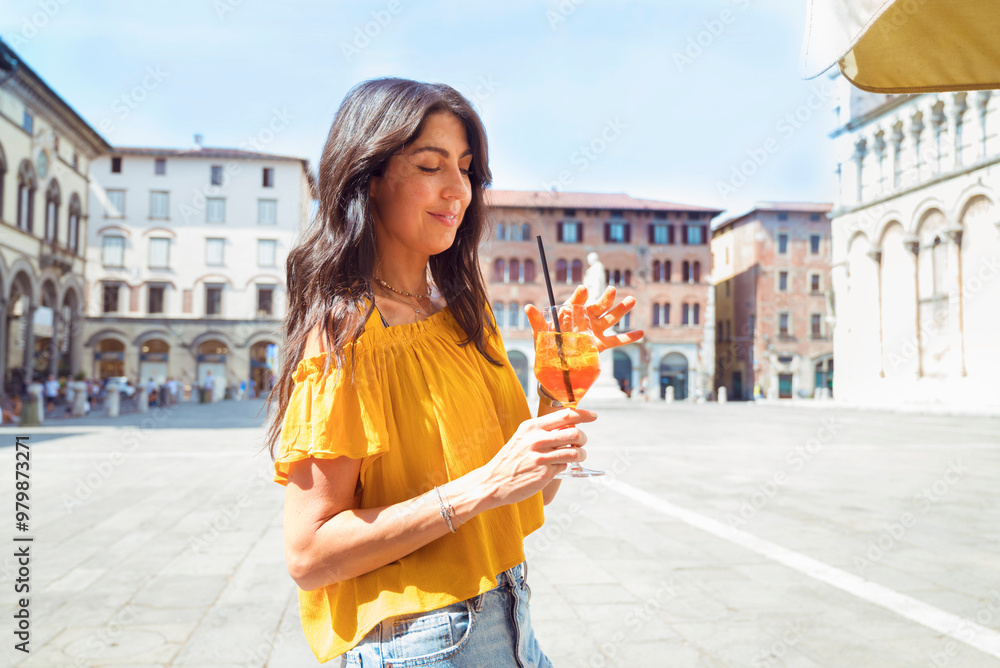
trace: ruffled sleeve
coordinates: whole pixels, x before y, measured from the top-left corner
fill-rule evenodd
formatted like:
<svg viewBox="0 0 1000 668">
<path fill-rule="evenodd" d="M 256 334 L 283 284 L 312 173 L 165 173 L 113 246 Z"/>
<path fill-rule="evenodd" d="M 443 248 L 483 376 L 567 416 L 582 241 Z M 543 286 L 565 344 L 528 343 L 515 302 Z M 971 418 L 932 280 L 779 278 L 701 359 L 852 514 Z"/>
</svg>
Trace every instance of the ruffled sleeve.
<svg viewBox="0 0 1000 668">
<path fill-rule="evenodd" d="M 361 471 L 362 475 L 374 458 L 388 451 L 389 441 L 379 369 L 372 363 L 366 351 L 356 351 L 355 376 L 352 383 L 350 366 L 339 369 L 331 362 L 330 372 L 324 373 L 326 354 L 304 359 L 298 365 L 293 376 L 295 383 L 285 414 L 280 439 L 280 449 L 275 461 L 274 481 L 286 486 L 291 463 L 311 457 L 320 458 L 348 457 L 362 460 Z M 352 351 L 345 351 L 345 357 L 350 361 Z"/>
</svg>

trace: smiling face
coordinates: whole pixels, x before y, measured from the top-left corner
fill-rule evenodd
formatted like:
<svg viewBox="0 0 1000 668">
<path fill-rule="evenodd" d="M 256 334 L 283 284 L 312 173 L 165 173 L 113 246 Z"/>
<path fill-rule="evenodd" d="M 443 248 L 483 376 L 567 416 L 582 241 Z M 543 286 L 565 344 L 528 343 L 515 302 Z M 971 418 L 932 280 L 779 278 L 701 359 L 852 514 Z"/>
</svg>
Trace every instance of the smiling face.
<svg viewBox="0 0 1000 668">
<path fill-rule="evenodd" d="M 469 173 L 472 157 L 464 125 L 458 117 L 449 112 L 439 112 L 428 116 L 418 137 L 401 151 L 392 156 L 383 174 L 372 178 L 370 192 L 376 226 L 376 237 L 379 254 L 383 261 L 403 260 L 408 257 L 425 259 L 446 250 L 451 246 L 472 197 Z"/>
</svg>

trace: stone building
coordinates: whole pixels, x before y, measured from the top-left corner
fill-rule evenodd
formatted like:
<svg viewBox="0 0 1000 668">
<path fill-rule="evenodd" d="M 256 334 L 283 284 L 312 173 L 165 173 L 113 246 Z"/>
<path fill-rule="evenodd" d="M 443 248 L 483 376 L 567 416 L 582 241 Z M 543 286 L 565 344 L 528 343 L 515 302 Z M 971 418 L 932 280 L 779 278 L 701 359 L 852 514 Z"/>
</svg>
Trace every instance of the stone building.
<svg viewBox="0 0 1000 668">
<path fill-rule="evenodd" d="M 755 386 L 764 397 L 783 398 L 814 396 L 817 390 L 830 389 L 833 375 L 833 343 L 828 319 L 827 296 L 830 289 L 830 204 L 802 203 L 760 203 L 747 213 L 723 221 L 714 229 L 712 243 L 716 325 L 716 387 L 726 387 L 729 399 L 753 399 Z"/>
<path fill-rule="evenodd" d="M 651 397 L 665 397 L 667 386 L 673 386 L 676 399 L 707 397 L 713 389 L 714 346 L 709 235 L 710 220 L 722 212 L 711 208 L 634 198 L 624 194 L 517 191 L 493 190 L 487 195 L 496 232 L 480 251 L 496 320 L 500 324 L 510 360 L 530 397 L 536 395 L 532 371 L 534 356 L 531 330 L 522 312 L 525 304 L 545 305 L 548 299 L 538 257 L 536 235 L 542 235 L 557 302 L 567 300 L 588 269 L 587 254 L 595 251 L 606 270 L 609 284 L 618 287 L 619 297 L 632 294 L 638 303 L 622 326 L 628 329 L 643 328 L 646 340 L 614 350 L 614 377 L 636 390 L 646 378 Z"/>
<path fill-rule="evenodd" d="M 89 207 L 88 170 L 93 159 L 110 149 L 102 137 L 5 44 L 0 41 L 0 382 L 0 396 L 21 393 L 32 379 L 44 379 L 47 373 L 70 376 L 84 369 L 82 328 L 85 297 L 84 276 Z"/>
<path fill-rule="evenodd" d="M 97 377 L 122 376 L 161 383 L 170 375 L 189 385 L 203 386 L 210 372 L 216 398 L 243 380 L 252 380 L 258 390 L 265 389 L 274 368 L 285 306 L 284 261 L 292 243 L 309 218 L 313 185 L 305 159 L 235 149 L 203 147 L 198 135 L 192 149 L 172 149 L 117 147 L 90 165 L 96 194 L 92 200 L 87 262 L 87 320 L 84 332 L 87 368 Z"/>
<path fill-rule="evenodd" d="M 839 193 L 832 217 L 834 303 L 836 319 L 834 346 L 838 369 L 835 381 L 835 396 L 849 402 L 871 405 L 936 404 L 954 407 L 1000 407 L 1000 394 L 993 383 L 1000 372 L 1000 221 L 1000 99 L 991 91 L 955 92 L 897 96 L 860 92 L 841 78 L 837 128 L 832 134 L 838 159 Z"/>
</svg>

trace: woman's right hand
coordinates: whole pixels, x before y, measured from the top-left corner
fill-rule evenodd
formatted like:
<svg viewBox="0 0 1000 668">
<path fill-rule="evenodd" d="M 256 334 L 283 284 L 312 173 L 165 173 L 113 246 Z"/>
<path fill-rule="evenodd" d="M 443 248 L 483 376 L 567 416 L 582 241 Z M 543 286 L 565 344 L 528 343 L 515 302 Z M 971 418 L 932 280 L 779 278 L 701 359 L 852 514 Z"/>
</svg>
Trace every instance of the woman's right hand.
<svg viewBox="0 0 1000 668">
<path fill-rule="evenodd" d="M 566 408 L 562 410 L 522 422 L 513 436 L 480 471 L 489 494 L 488 506 L 496 507 L 520 501 L 532 496 L 541 490 L 570 463 L 583 461 L 587 456 L 583 447 L 587 441 L 586 434 L 576 426 L 581 423 L 592 422 L 598 417 L 593 411 Z"/>
</svg>

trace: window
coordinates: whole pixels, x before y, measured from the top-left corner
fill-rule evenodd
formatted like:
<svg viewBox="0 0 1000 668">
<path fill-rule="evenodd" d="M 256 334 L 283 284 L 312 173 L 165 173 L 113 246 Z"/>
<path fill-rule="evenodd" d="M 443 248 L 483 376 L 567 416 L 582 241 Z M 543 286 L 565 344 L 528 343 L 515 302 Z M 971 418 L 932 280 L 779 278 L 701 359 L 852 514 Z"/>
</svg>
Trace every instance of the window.
<svg viewBox="0 0 1000 668">
<path fill-rule="evenodd" d="M 625 270 L 624 275 L 624 284 L 626 287 L 630 287 L 632 283 L 632 272 L 629 270 Z"/>
<path fill-rule="evenodd" d="M 787 254 L 788 250 L 788 233 L 780 233 L 777 235 L 778 243 L 778 254 Z"/>
<path fill-rule="evenodd" d="M 225 239 L 219 238 L 208 238 L 206 241 L 206 264 L 212 266 L 219 266 L 223 264 L 224 257 L 223 254 Z"/>
<path fill-rule="evenodd" d="M 149 267 L 165 269 L 169 267 L 169 246 L 170 240 L 167 238 L 151 238 L 149 242 Z"/>
<path fill-rule="evenodd" d="M 33 135 L 33 127 L 34 117 L 32 113 L 26 108 L 23 113 L 22 123 L 22 127 L 25 131 L 31 135 Z"/>
<path fill-rule="evenodd" d="M 662 321 L 663 325 L 670 325 L 670 304 L 666 302 L 663 306 L 662 317 Z"/>
<path fill-rule="evenodd" d="M 700 304 L 693 304 L 693 325 L 700 325 Z"/>
<path fill-rule="evenodd" d="M 582 283 L 583 277 L 583 265 L 581 260 L 577 259 L 572 261 L 570 278 L 567 282 L 575 283 L 577 284 Z"/>
<path fill-rule="evenodd" d="M 274 187 L 274 169 L 269 167 L 265 167 L 262 171 L 262 186 L 270 188 L 270 187 Z"/>
<path fill-rule="evenodd" d="M 151 194 L 151 202 L 150 219 L 168 219 L 169 205 L 169 195 L 167 192 L 153 191 Z"/>
<path fill-rule="evenodd" d="M 568 266 L 566 260 L 561 259 L 556 261 L 556 272 L 555 281 L 558 283 L 568 283 Z"/>
<path fill-rule="evenodd" d="M 821 236 L 815 234 L 810 236 L 810 253 L 813 255 L 818 255 L 820 251 Z"/>
<path fill-rule="evenodd" d="M 727 320 L 725 322 L 726 334 L 726 338 L 727 342 L 732 340 L 731 329 L 731 321 Z"/>
<path fill-rule="evenodd" d="M 816 222 L 820 221 L 820 214 L 818 213 L 814 213 L 810 214 L 809 219 L 812 222 Z"/>
<path fill-rule="evenodd" d="M 45 226 L 44 237 L 45 241 L 56 242 L 59 236 L 58 228 L 59 210 L 61 202 L 61 195 L 58 183 L 54 178 L 51 181 L 46 193 Z"/>
<path fill-rule="evenodd" d="M 822 315 L 818 313 L 813 313 L 811 316 L 811 337 L 814 339 L 822 339 Z"/>
<path fill-rule="evenodd" d="M 277 240 L 258 240 L 258 266 L 263 267 L 274 267 L 276 262 L 276 254 Z"/>
<path fill-rule="evenodd" d="M 784 212 L 782 212 L 777 214 L 777 220 L 780 221 L 787 221 L 788 219 L 788 214 Z"/>
<path fill-rule="evenodd" d="M 496 233 L 495 240 L 502 241 L 506 239 L 506 225 L 503 223 L 498 223 L 496 229 Z"/>
<path fill-rule="evenodd" d="M 582 243 L 583 239 L 583 226 L 581 222 L 575 221 L 564 221 L 557 224 L 557 240 L 566 243 Z"/>
<path fill-rule="evenodd" d="M 504 307 L 502 303 L 498 302 L 494 302 L 492 306 L 493 315 L 494 321 L 498 327 L 503 325 L 504 317 L 503 319 L 504 311 Z"/>
<path fill-rule="evenodd" d="M 531 232 L 530 225 L 526 223 L 521 225 L 521 239 L 525 241 L 531 241 Z"/>
<path fill-rule="evenodd" d="M 508 228 L 508 234 L 509 240 L 514 241 L 520 241 L 524 240 L 522 233 L 522 227 L 516 224 L 511 224 Z"/>
<path fill-rule="evenodd" d="M 731 291 L 731 280 L 733 279 L 729 279 L 724 282 L 725 288 L 725 295 L 726 297 L 730 297 Z"/>
<path fill-rule="evenodd" d="M 72 155 L 72 167 L 75 171 L 79 169 L 79 157 L 78 155 L 75 151 Z"/>
<path fill-rule="evenodd" d="M 160 286 L 149 286 L 147 294 L 147 310 L 148 314 L 162 314 L 164 311 L 164 287 Z"/>
<path fill-rule="evenodd" d="M 156 158 L 155 160 L 154 171 L 155 175 L 166 175 L 166 158 Z"/>
<path fill-rule="evenodd" d="M 658 303 L 654 303 L 652 309 L 652 323 L 653 327 L 658 327 L 660 324 L 660 306 Z"/>
<path fill-rule="evenodd" d="M 80 217 L 81 207 L 79 197 L 74 193 L 70 198 L 68 225 L 68 248 L 75 253 L 79 253 L 80 227 Z"/>
<path fill-rule="evenodd" d="M 682 305 L 682 318 L 681 325 L 689 325 L 690 307 L 686 303 Z"/>
<path fill-rule="evenodd" d="M 690 264 L 688 261 L 684 261 L 682 265 L 682 282 L 690 282 L 691 278 L 691 273 Z"/>
<path fill-rule="evenodd" d="M 498 259 L 494 261 L 493 281 L 499 283 L 504 281 L 505 277 L 505 261 L 502 259 Z"/>
<path fill-rule="evenodd" d="M 205 300 L 206 315 L 220 315 L 222 311 L 221 307 L 222 287 L 217 285 L 206 285 Z"/>
<path fill-rule="evenodd" d="M 605 242 L 610 243 L 630 243 L 631 239 L 629 222 L 621 221 L 610 221 L 605 223 Z"/>
<path fill-rule="evenodd" d="M 260 199 L 258 202 L 258 224 L 276 224 L 277 201 L 272 199 Z"/>
<path fill-rule="evenodd" d="M 106 213 L 106 217 L 119 218 L 124 217 L 125 207 L 125 190 L 106 190 L 107 194 L 109 209 Z"/>
<path fill-rule="evenodd" d="M 653 262 L 653 269 L 652 282 L 670 282 L 671 278 L 671 264 L 670 260 L 661 262 L 657 260 Z"/>
<path fill-rule="evenodd" d="M 699 261 L 694 261 L 692 269 L 692 282 L 699 283 L 701 278 L 701 269 Z"/>
<path fill-rule="evenodd" d="M 672 238 L 672 226 L 665 224 L 656 224 L 650 226 L 650 236 L 649 243 L 657 245 L 666 245 L 673 242 Z"/>
<path fill-rule="evenodd" d="M 103 313 L 117 313 L 119 305 L 119 285 L 107 283 L 103 283 L 102 296 L 102 305 Z"/>
<path fill-rule="evenodd" d="M 812 274 L 810 277 L 810 291 L 814 293 L 818 293 L 821 291 L 820 280 L 820 274 Z"/>
<path fill-rule="evenodd" d="M 778 275 L 778 290 L 785 293 L 788 289 L 788 271 L 780 271 Z"/>
<path fill-rule="evenodd" d="M 520 263 L 517 259 L 511 259 L 508 266 L 508 278 L 507 282 L 512 283 L 516 283 L 521 282 Z"/>
<path fill-rule="evenodd" d="M 211 223 L 220 223 L 225 222 L 225 198 L 206 198 L 206 222 Z"/>
<path fill-rule="evenodd" d="M 223 175 L 223 169 L 221 165 L 212 165 L 210 169 L 210 181 L 211 185 L 218 186 L 222 185 Z"/>
<path fill-rule="evenodd" d="M 686 225 L 686 243 L 689 245 L 701 245 L 706 243 L 706 235 L 705 230 L 706 226 L 700 225 Z"/>
<path fill-rule="evenodd" d="M 111 173 L 122 173 L 122 158 L 117 156 L 111 158 Z"/>
<path fill-rule="evenodd" d="M 122 236 L 104 236 L 102 239 L 102 262 L 105 267 L 124 267 L 124 254 L 125 238 Z"/>
<path fill-rule="evenodd" d="M 533 260 L 529 259 L 524 261 L 523 268 L 524 283 L 533 283 L 535 280 L 535 266 Z"/>
<path fill-rule="evenodd" d="M 575 209 L 564 209 L 563 212 L 564 217 L 571 218 L 575 218 L 577 214 Z"/>
<path fill-rule="evenodd" d="M 268 317 L 273 316 L 273 301 L 274 289 L 270 287 L 263 287 L 259 286 L 257 292 L 257 317 Z"/>
<path fill-rule="evenodd" d="M 511 303 L 508 308 L 508 327 L 512 329 L 520 328 L 520 309 L 518 303 Z"/>
<path fill-rule="evenodd" d="M 788 312 L 779 313 L 779 336 L 784 337 L 790 337 L 789 322 L 790 317 Z"/>
</svg>

